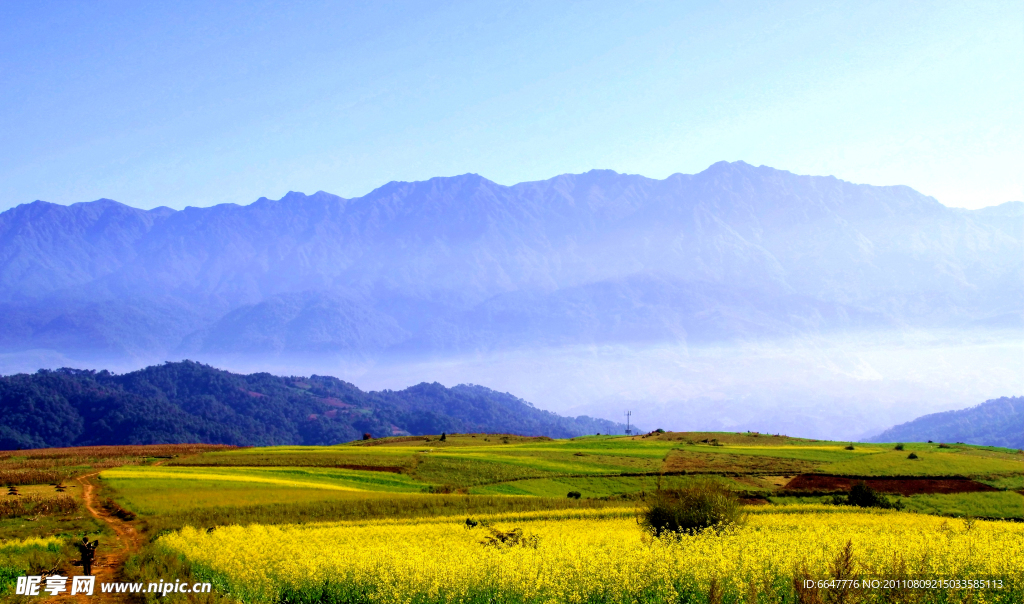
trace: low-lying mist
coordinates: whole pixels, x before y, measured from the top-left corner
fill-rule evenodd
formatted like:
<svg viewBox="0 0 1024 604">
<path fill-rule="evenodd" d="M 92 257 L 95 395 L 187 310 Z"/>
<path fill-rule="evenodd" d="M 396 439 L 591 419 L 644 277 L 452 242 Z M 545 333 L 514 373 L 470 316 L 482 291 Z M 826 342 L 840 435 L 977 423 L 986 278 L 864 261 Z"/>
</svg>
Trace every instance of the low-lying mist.
<svg viewBox="0 0 1024 604">
<path fill-rule="evenodd" d="M 422 381 L 438 381 L 444 384 L 477 383 L 522 397 L 538 406 L 562 414 L 585 414 L 621 421 L 623 412 L 631 409 L 633 421 L 647 429 L 698 430 L 752 430 L 827 439 L 850 440 L 871 436 L 893 425 L 929 413 L 972 406 L 987 399 L 1024 393 L 1024 340 L 1019 332 L 955 333 L 911 332 L 753 343 L 719 347 L 655 346 L 578 346 L 554 349 L 529 349 L 404 364 L 384 362 L 350 370 L 349 380 L 366 389 L 398 388 Z"/>
<path fill-rule="evenodd" d="M 990 398 L 1024 393 L 1024 339 L 1017 330 L 967 332 L 907 330 L 902 332 L 849 334 L 712 346 L 669 344 L 644 346 L 610 345 L 522 349 L 421 360 L 343 358 L 329 355 L 305 356 L 204 355 L 191 359 L 236 372 L 268 372 L 279 375 L 333 375 L 366 390 L 400 389 L 422 382 L 439 382 L 447 387 L 469 382 L 516 395 L 541 408 L 565 415 L 589 415 L 622 422 L 624 411 L 632 411 L 632 421 L 644 429 L 754 431 L 835 440 L 856 440 L 870 437 L 889 427 L 929 413 L 968 407 Z M 65 366 L 126 371 L 173 358 L 104 363 L 104 359 L 48 356 L 0 356 L 0 371 L 7 373 Z"/>
</svg>

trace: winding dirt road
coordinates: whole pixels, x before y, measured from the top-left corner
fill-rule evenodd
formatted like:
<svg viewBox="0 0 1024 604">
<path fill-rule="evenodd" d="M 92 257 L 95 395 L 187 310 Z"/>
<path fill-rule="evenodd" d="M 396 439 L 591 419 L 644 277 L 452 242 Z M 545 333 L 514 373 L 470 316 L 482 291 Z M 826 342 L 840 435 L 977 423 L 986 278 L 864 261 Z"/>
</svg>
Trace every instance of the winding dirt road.
<svg viewBox="0 0 1024 604">
<path fill-rule="evenodd" d="M 92 596 L 78 595 L 72 596 L 65 594 L 55 597 L 48 598 L 46 602 L 78 602 L 95 604 L 104 603 L 132 603 L 134 599 L 126 594 L 109 594 L 100 592 L 100 584 L 122 580 L 121 571 L 128 557 L 139 550 L 142 541 L 134 527 L 118 518 L 106 512 L 99 503 L 95 494 L 96 486 L 89 480 L 99 473 L 95 472 L 76 478 L 83 488 L 82 495 L 85 507 L 91 515 L 107 524 L 115 535 L 113 539 L 109 537 L 100 537 L 95 559 L 92 568 L 93 574 L 96 578 L 96 586 Z M 82 573 L 82 568 L 78 565 L 67 572 L 70 577 Z M 70 592 L 70 580 L 68 586 Z"/>
</svg>

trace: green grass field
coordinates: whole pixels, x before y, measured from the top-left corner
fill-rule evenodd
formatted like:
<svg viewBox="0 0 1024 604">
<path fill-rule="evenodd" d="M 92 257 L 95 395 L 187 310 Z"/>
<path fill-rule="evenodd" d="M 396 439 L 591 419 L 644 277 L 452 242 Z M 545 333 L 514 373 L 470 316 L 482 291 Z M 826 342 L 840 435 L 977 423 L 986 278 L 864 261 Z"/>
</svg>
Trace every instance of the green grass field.
<svg viewBox="0 0 1024 604">
<path fill-rule="evenodd" d="M 756 496 L 769 496 L 795 475 L 808 472 L 852 476 L 971 476 L 1008 493 L 974 493 L 958 504 L 955 496 L 922 496 L 907 508 L 927 513 L 954 514 L 973 505 L 981 517 L 1015 517 L 1013 491 L 1024 487 L 1024 460 L 1019 453 L 1003 449 L 929 443 L 906 443 L 900 452 L 891 444 L 838 443 L 743 433 L 667 433 L 638 437 L 594 436 L 562 440 L 496 435 L 449 435 L 443 442 L 436 437 L 409 437 L 358 442 L 330 447 L 277 447 L 218 450 L 178 456 L 163 466 L 142 465 L 126 466 L 103 471 L 102 478 L 125 507 L 143 515 L 175 514 L 187 509 L 313 504 L 375 499 L 386 494 L 465 493 L 475 496 L 565 497 L 572 490 L 586 499 L 631 498 L 642 492 L 679 486 L 692 474 L 718 474 L 732 489 Z M 918 459 L 906 459 L 910 452 L 917 452 Z"/>
<path fill-rule="evenodd" d="M 980 483 L 981 482 L 1002 490 L 1024 491 L 1024 475 L 1017 473 L 1012 474 L 978 478 Z"/>
<path fill-rule="evenodd" d="M 1021 472 L 1020 455 L 1015 460 L 1012 454 L 1005 454 L 998 456 L 976 456 L 960 452 L 932 451 L 916 450 L 908 447 L 903 451 L 888 451 L 864 456 L 860 458 L 841 461 L 823 466 L 820 471 L 836 474 L 874 476 L 937 476 L 960 475 L 971 477 L 979 477 L 997 474 L 1012 474 Z M 907 459 L 911 452 L 919 455 L 918 459 Z"/>
<path fill-rule="evenodd" d="M 958 517 L 993 518 L 1008 518 L 1024 520 L 1024 496 L 1014 492 L 977 492 L 975 493 L 943 494 L 930 494 L 914 495 L 903 499 L 908 510 L 924 513 Z"/>
<path fill-rule="evenodd" d="M 1024 520 L 1024 495 L 1007 490 L 1006 492 L 984 492 L 945 494 L 929 494 L 913 495 L 908 497 L 890 496 L 890 500 L 902 502 L 905 510 L 918 513 L 954 517 L 965 517 Z M 830 500 L 831 496 L 786 496 L 770 498 L 773 504 L 781 506 L 818 503 L 824 503 Z"/>
</svg>

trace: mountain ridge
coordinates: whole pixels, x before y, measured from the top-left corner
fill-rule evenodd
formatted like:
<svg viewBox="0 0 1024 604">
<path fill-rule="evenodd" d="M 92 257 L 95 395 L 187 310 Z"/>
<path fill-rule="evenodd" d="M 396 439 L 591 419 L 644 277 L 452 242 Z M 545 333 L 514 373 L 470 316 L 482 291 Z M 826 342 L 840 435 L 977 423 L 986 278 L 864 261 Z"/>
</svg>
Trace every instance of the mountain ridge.
<svg viewBox="0 0 1024 604">
<path fill-rule="evenodd" d="M 222 204 L 208 208 L 188 208 L 184 210 L 168 212 L 155 210 L 131 210 L 160 219 L 153 221 L 154 225 L 159 221 L 161 228 L 170 228 L 167 219 L 173 217 L 172 222 L 184 220 L 185 215 L 205 215 L 207 224 L 211 221 L 224 218 L 228 214 L 244 214 L 246 210 L 271 205 L 292 210 L 298 209 L 293 202 L 316 205 L 316 215 L 308 217 L 307 221 L 323 220 L 337 217 L 327 214 L 330 210 L 346 209 L 356 206 L 369 206 L 372 210 L 388 213 L 391 219 L 401 218 L 395 210 L 393 199 L 400 189 L 422 189 L 426 187 L 435 189 L 440 185 L 453 183 L 461 187 L 465 180 L 464 175 L 459 177 L 440 178 L 410 183 L 400 182 L 390 183 L 361 198 L 346 199 L 321 192 L 308 196 L 299 193 L 291 192 L 273 203 L 266 198 L 245 206 L 230 204 Z M 559 190 L 558 183 L 569 182 L 575 187 L 581 185 L 585 187 L 595 184 L 586 182 L 596 174 L 621 180 L 624 176 L 610 171 L 593 171 L 579 175 L 562 175 L 549 180 L 518 184 L 510 187 L 504 187 L 475 175 L 476 184 L 482 186 L 489 195 L 489 201 L 496 202 L 482 208 L 509 208 L 508 200 L 502 203 L 501 195 L 495 195 L 495 190 L 499 193 L 530 188 L 546 188 L 545 199 L 549 201 L 554 197 L 567 198 Z M 935 200 L 915 193 L 907 187 L 871 187 L 867 185 L 855 185 L 830 177 L 801 177 L 763 167 L 757 168 L 742 163 L 741 168 L 749 173 L 766 174 L 775 179 L 785 179 L 791 177 L 799 183 L 806 181 L 814 182 L 823 180 L 855 188 L 867 187 L 874 190 L 899 192 L 901 196 L 910 195 L 916 199 L 918 210 L 933 210 L 945 208 Z M 616 198 L 616 207 L 621 211 L 630 201 L 627 189 L 635 188 L 638 184 L 648 188 L 665 185 L 688 175 L 674 175 L 660 181 L 639 176 L 630 175 L 625 177 L 632 179 L 630 187 L 621 187 L 612 191 Z M 705 180 L 713 180 L 714 186 L 721 186 L 723 171 L 735 172 L 735 164 L 724 164 L 720 162 L 698 175 L 690 175 L 684 180 L 693 181 L 699 177 L 707 175 Z M 445 233 L 446 236 L 456 238 L 460 236 L 465 238 L 467 224 L 458 224 L 456 233 Z M 0 227 L 3 225 L 5 215 L 17 211 L 21 206 L 0 214 Z M 371 220 L 363 228 L 379 229 L 380 225 Z M 600 201 L 605 197 L 601 195 L 590 195 L 589 202 Z M 610 205 L 606 203 L 590 203 L 595 209 Z M 104 205 L 105 200 L 83 204 L 74 204 L 75 208 L 80 205 L 86 206 L 90 203 Z M 768 197 L 783 199 L 786 195 L 786 190 L 777 195 Z M 263 220 L 261 226 L 268 226 L 267 220 L 273 220 L 269 217 Z M 118 203 L 122 212 L 130 207 Z M 892 208 L 881 207 L 888 214 L 892 212 Z M 0 235 L 7 239 L 6 233 L 0 228 Z M 647 207 L 654 207 L 659 204 L 647 203 Z M 569 203 L 573 206 L 579 206 L 579 203 Z M 574 224 L 581 224 L 579 220 L 574 220 Z M 10 286 L 11 278 L 5 279 Z M 9 272 L 5 265 L 3 273 Z M 455 193 L 459 193 L 461 189 L 457 188 Z M 817 204 L 824 207 L 829 204 Z M 69 208 L 73 206 L 55 206 Z M 328 208 L 328 204 L 336 207 Z M 274 226 L 281 225 L 270 223 Z"/>
<path fill-rule="evenodd" d="M 386 184 L 361 197 L 347 199 L 323 192 L 200 208 L 139 210 L 111 201 L 71 205 L 26 204 L 0 214 L 0 372 L 66 365 L 128 369 L 168 359 L 192 358 L 235 369 L 295 367 L 348 376 L 410 366 L 469 367 L 482 357 L 497 365 L 510 354 L 565 350 L 630 350 L 673 346 L 680 363 L 692 365 L 694 351 L 718 347 L 755 349 L 793 341 L 806 342 L 812 356 L 845 337 L 868 341 L 878 334 L 919 340 L 918 333 L 964 334 L 955 338 L 1012 338 L 1024 328 L 1024 213 L 1012 202 L 984 210 L 954 209 L 904 186 L 879 187 L 737 163 L 720 162 L 695 175 L 676 174 L 660 180 L 601 169 L 504 187 L 476 174 Z M 560 391 L 538 396 L 528 372 L 503 385 L 545 405 L 579 404 L 591 382 L 580 368 Z M 644 401 L 633 383 L 608 387 L 625 401 Z M 976 379 L 966 367 L 963 380 L 1017 390 L 1005 377 Z M 688 390 L 714 397 L 719 384 L 736 380 L 723 376 Z M 444 380 L 496 383 L 460 369 Z M 863 361 L 812 361 L 827 368 L 863 365 Z M 874 367 L 838 375 L 885 375 Z M 801 398 L 805 407 L 822 395 L 809 389 Z M 748 395 L 738 391 L 722 395 L 739 401 Z M 424 370 L 417 379 L 442 379 Z"/>
<path fill-rule="evenodd" d="M 5 419 L 0 429 L 0 450 L 97 445 L 158 444 L 188 442 L 260 446 L 281 445 L 326 445 L 360 439 L 365 432 L 377 436 L 478 432 L 503 433 L 564 438 L 597 432 L 608 433 L 623 432 L 625 425 L 584 416 L 566 417 L 538 409 L 513 395 L 466 383 L 449 389 L 437 383 L 423 383 L 398 391 L 365 392 L 351 384 L 329 376 L 279 377 L 264 373 L 241 375 L 186 361 L 155 366 L 124 374 L 66 369 L 0 377 L 0 411 Z M 38 422 L 39 414 L 46 414 L 47 422 Z"/>
<path fill-rule="evenodd" d="M 969 408 L 929 414 L 891 428 L 873 438 L 870 442 L 918 442 L 931 441 L 943 443 L 958 443 L 1024 449 L 1024 396 L 991 399 Z"/>
</svg>

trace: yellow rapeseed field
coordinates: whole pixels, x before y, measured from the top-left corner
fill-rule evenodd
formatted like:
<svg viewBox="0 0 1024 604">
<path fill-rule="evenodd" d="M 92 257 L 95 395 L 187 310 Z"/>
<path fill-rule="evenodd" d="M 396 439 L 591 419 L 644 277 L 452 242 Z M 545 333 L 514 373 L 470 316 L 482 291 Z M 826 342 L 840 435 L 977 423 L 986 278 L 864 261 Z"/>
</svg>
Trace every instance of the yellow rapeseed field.
<svg viewBox="0 0 1024 604">
<path fill-rule="evenodd" d="M 834 577 L 834 560 L 848 542 L 852 543 L 856 577 L 926 577 L 952 579 L 998 579 L 1004 582 L 1004 591 L 946 590 L 949 601 L 1007 601 L 1008 589 L 1019 595 L 1024 566 L 1024 523 L 955 520 L 909 513 L 810 505 L 752 511 L 744 525 L 724 531 L 657 539 L 639 530 L 631 509 L 575 510 L 475 518 L 486 522 L 470 529 L 463 518 L 274 526 L 222 527 L 210 532 L 188 528 L 161 538 L 160 543 L 205 568 L 225 588 L 245 602 L 318 600 L 328 595 L 335 601 L 364 600 L 385 603 L 502 601 L 507 602 L 652 602 L 685 601 L 699 593 L 704 601 L 717 590 L 726 602 L 776 601 L 793 596 L 793 574 L 802 567 L 812 579 Z M 509 534 L 514 528 L 522 529 L 521 545 L 484 545 L 494 530 Z"/>
<path fill-rule="evenodd" d="M 24 539 L 0 540 L 0 550 L 8 550 L 23 549 L 32 547 L 39 548 L 46 548 L 52 546 L 56 547 L 62 544 L 63 540 L 60 537 L 48 536 L 46 537 L 29 537 Z"/>
</svg>

